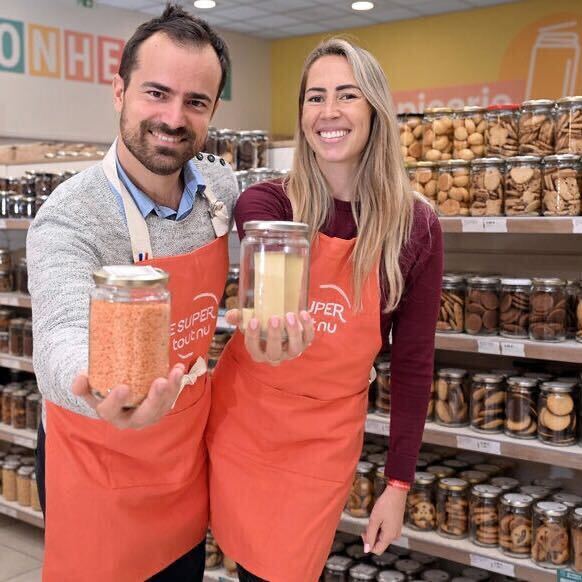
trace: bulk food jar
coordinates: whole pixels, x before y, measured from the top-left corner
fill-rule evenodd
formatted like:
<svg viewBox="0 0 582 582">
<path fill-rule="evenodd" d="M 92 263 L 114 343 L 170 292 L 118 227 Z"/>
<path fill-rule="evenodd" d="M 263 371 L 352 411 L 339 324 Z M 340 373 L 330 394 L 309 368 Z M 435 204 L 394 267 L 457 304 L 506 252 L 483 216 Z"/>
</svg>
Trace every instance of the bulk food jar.
<svg viewBox="0 0 582 582">
<path fill-rule="evenodd" d="M 546 156 L 543 161 L 542 215 L 547 216 L 579 216 L 581 209 L 580 179 L 581 172 L 579 156 L 572 154 Z"/>
<path fill-rule="evenodd" d="M 502 337 L 527 339 L 529 335 L 530 299 L 532 279 L 501 278 L 500 301 L 500 326 L 499 333 Z"/>
<path fill-rule="evenodd" d="M 565 97 L 557 101 L 556 124 L 556 141 L 555 148 L 557 154 L 568 153 L 582 155 L 582 96 L 575 96 L 571 97 Z"/>
<path fill-rule="evenodd" d="M 350 576 L 349 578 L 349 582 L 375 582 L 379 570 L 374 566 L 367 564 L 361 563 L 352 567 L 349 572 Z"/>
<path fill-rule="evenodd" d="M 450 160 L 438 164 L 438 171 L 437 212 L 443 216 L 468 216 L 470 212 L 469 175 L 469 163 L 463 160 Z"/>
<path fill-rule="evenodd" d="M 537 414 L 538 384 L 538 380 L 531 378 L 514 376 L 507 379 L 506 412 L 506 416 L 504 430 L 505 434 L 512 437 L 524 439 L 535 439 L 537 435 L 538 418 Z"/>
<path fill-rule="evenodd" d="M 237 143 L 236 134 L 234 131 L 227 129 L 222 129 L 217 131 L 216 153 L 234 168 L 237 168 Z"/>
<path fill-rule="evenodd" d="M 470 200 L 470 212 L 471 216 L 502 216 L 504 212 L 504 193 L 505 171 L 505 161 L 501 158 L 495 157 L 474 160 L 471 165 Z"/>
<path fill-rule="evenodd" d="M 534 562 L 543 567 L 555 569 L 563 567 L 569 562 L 570 554 L 570 542 L 568 516 L 568 507 L 561 503 L 542 501 L 535 503 L 533 514 L 533 536 L 531 556 Z"/>
<path fill-rule="evenodd" d="M 397 116 L 400 134 L 400 138 L 401 152 L 405 162 L 415 162 L 422 159 L 422 138 L 423 134 L 422 115 L 413 113 L 401 114 Z"/>
<path fill-rule="evenodd" d="M 472 335 L 497 335 L 499 327 L 499 296 L 498 291 L 499 283 L 499 279 L 495 277 L 488 277 L 477 276 L 471 277 L 467 280 L 467 292 L 465 304 L 465 332 Z"/>
<path fill-rule="evenodd" d="M 564 382 L 551 381 L 542 383 L 538 403 L 538 438 L 547 444 L 557 446 L 567 446 L 576 443 L 576 426 L 577 422 L 575 402 L 578 396 L 576 385 Z"/>
<path fill-rule="evenodd" d="M 454 129 L 453 158 L 470 161 L 474 159 L 483 157 L 485 153 L 485 135 L 486 131 L 485 108 L 476 106 L 467 106 L 454 112 L 453 125 Z"/>
<path fill-rule="evenodd" d="M 566 337 L 566 284 L 564 280 L 553 278 L 534 278 L 530 304 L 529 334 L 531 340 L 554 342 L 564 341 Z"/>
<path fill-rule="evenodd" d="M 506 493 L 501 498 L 499 509 L 499 544 L 503 553 L 514 557 L 523 558 L 527 558 L 530 556 L 532 535 L 532 506 L 534 499 L 529 495 L 514 493 Z"/>
<path fill-rule="evenodd" d="M 413 190 L 423 195 L 430 203 L 435 210 L 437 203 L 438 171 L 437 164 L 433 162 L 421 161 L 419 162 L 409 162 L 406 166 L 409 179 Z"/>
<path fill-rule="evenodd" d="M 498 531 L 499 527 L 498 510 L 498 506 L 499 498 L 502 493 L 502 489 L 493 485 L 480 484 L 474 486 L 471 491 L 469 520 L 470 526 L 470 540 L 477 545 L 488 547 L 497 547 L 498 543 Z"/>
<path fill-rule="evenodd" d="M 506 167 L 505 200 L 505 215 L 510 216 L 539 216 L 541 209 L 541 191 L 542 179 L 540 158 L 535 156 L 517 156 L 508 159 Z"/>
<path fill-rule="evenodd" d="M 473 375 L 471 395 L 471 427 L 478 432 L 489 433 L 495 433 L 503 431 L 505 415 L 506 388 L 503 376 L 496 374 L 479 373 Z"/>
<path fill-rule="evenodd" d="M 582 507 L 573 510 L 570 519 L 570 535 L 571 539 L 572 565 L 573 569 L 578 572 L 582 572 Z"/>
<path fill-rule="evenodd" d="M 519 146 L 518 140 L 519 108 L 519 104 L 506 104 L 502 105 L 490 105 L 487 109 L 486 116 L 486 157 L 500 157 L 505 158 L 517 155 Z"/>
<path fill-rule="evenodd" d="M 167 288 L 168 274 L 160 269 L 134 265 L 104 267 L 92 274 L 96 285 L 91 294 L 89 325 L 89 381 L 93 394 L 104 399 L 111 389 L 121 384 L 128 385 L 130 393 L 125 406 L 136 407 L 147 395 L 153 381 L 160 377 L 167 377 L 169 370 L 170 294 Z"/>
<path fill-rule="evenodd" d="M 337 555 L 329 558 L 326 563 L 323 578 L 323 582 L 349 582 L 349 571 L 354 563 L 352 559 L 346 556 Z"/>
<path fill-rule="evenodd" d="M 372 509 L 374 498 L 374 464 L 367 462 L 359 462 L 356 469 L 356 472 L 349 495 L 346 506 L 347 513 L 354 517 L 369 517 Z"/>
<path fill-rule="evenodd" d="M 244 330 L 252 318 L 258 318 L 262 335 L 266 336 L 269 320 L 273 317 L 283 318 L 288 312 L 296 314 L 307 309 L 310 246 L 308 238 L 308 225 L 303 223 L 276 221 L 252 221 L 244 223 L 245 237 L 241 244 L 239 295 L 239 304 L 242 308 L 243 316 L 241 327 Z"/>
<path fill-rule="evenodd" d="M 440 307 L 437 324 L 437 331 L 445 333 L 462 333 L 464 328 L 465 281 L 463 276 L 453 274 L 447 274 L 443 275 Z"/>
<path fill-rule="evenodd" d="M 468 532 L 468 501 L 469 485 L 465 480 L 454 478 L 446 478 L 440 480 L 438 484 L 437 501 L 437 533 L 445 537 L 459 539 L 466 537 Z"/>
<path fill-rule="evenodd" d="M 407 496 L 406 515 L 406 523 L 413 529 L 423 531 L 427 531 L 434 530 L 436 526 L 436 511 L 435 492 L 436 476 L 428 472 L 416 472 L 413 485 Z"/>
<path fill-rule="evenodd" d="M 450 160 L 452 157 L 454 134 L 453 121 L 452 117 L 453 113 L 452 108 L 430 108 L 425 110 L 423 129 L 423 159 L 427 161 L 433 161 Z"/>
<path fill-rule="evenodd" d="M 377 374 L 375 383 L 376 385 L 376 389 L 375 412 L 378 414 L 389 417 L 391 408 L 391 364 L 387 361 L 381 361 L 376 364 L 376 370 Z"/>
<path fill-rule="evenodd" d="M 436 393 L 435 419 L 438 424 L 445 426 L 454 427 L 469 425 L 469 387 L 466 381 L 466 370 L 453 368 L 446 368 L 437 370 Z"/>
<path fill-rule="evenodd" d="M 519 151 L 520 155 L 527 155 L 546 156 L 554 153 L 554 110 L 555 102 L 547 99 L 537 99 L 526 101 L 522 104 L 519 125 Z"/>
</svg>

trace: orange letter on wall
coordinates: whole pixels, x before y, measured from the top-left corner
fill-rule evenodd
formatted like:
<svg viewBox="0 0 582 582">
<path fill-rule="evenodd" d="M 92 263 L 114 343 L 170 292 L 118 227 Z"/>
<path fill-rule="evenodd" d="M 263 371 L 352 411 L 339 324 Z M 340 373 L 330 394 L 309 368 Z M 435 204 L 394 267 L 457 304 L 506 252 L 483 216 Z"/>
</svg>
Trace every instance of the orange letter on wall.
<svg viewBox="0 0 582 582">
<path fill-rule="evenodd" d="M 66 79 L 87 82 L 94 82 L 94 39 L 93 35 L 65 30 L 64 32 L 65 46 L 65 75 Z"/>
<path fill-rule="evenodd" d="M 114 76 L 118 71 L 123 49 L 125 44 L 123 40 L 102 36 L 98 36 L 98 82 L 104 84 L 110 84 Z"/>
<path fill-rule="evenodd" d="M 61 78 L 61 48 L 60 29 L 33 24 L 28 24 L 28 67 L 30 75 L 37 76 L 57 78 Z"/>
</svg>

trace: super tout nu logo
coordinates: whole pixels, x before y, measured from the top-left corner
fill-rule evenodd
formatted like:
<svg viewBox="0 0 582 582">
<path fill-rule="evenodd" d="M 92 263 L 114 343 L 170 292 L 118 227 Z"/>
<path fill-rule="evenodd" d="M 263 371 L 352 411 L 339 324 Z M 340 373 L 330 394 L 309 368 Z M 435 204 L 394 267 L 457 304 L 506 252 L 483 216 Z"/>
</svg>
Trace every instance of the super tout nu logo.
<svg viewBox="0 0 582 582">
<path fill-rule="evenodd" d="M 352 306 L 349 298 L 345 291 L 339 286 L 331 284 L 319 285 L 319 292 L 317 297 L 312 300 L 309 310 L 314 320 L 316 332 L 321 333 L 335 334 L 341 326 L 347 323 L 346 317 L 348 312 L 351 312 Z"/>
</svg>

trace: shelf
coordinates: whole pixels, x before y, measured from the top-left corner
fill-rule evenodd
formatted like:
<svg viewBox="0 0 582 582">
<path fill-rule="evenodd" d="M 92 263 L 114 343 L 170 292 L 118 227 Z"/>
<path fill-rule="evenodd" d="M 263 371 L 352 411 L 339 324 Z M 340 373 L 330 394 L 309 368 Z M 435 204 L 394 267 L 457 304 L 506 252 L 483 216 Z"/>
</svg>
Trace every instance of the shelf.
<svg viewBox="0 0 582 582">
<path fill-rule="evenodd" d="M 40 528 L 44 528 L 44 522 L 42 512 L 35 511 L 28 507 L 23 507 L 18 504 L 19 503 L 6 501 L 0 494 L 0 513 L 30 524 Z"/>
<path fill-rule="evenodd" d="M 556 582 L 556 572 L 551 570 L 538 567 L 528 559 L 518 559 L 505 556 L 496 548 L 482 548 L 473 544 L 468 540 L 453 540 L 444 538 L 433 532 L 417 532 L 405 526 L 402 531 L 402 536 L 394 542 L 394 545 L 437 556 L 460 563 L 477 567 L 508 576 L 513 576 L 529 582 Z M 354 518 L 344 514 L 341 519 L 338 530 L 360 536 L 365 530 L 368 520 Z"/>
<path fill-rule="evenodd" d="M 582 447 L 578 444 L 567 447 L 552 447 L 536 439 L 528 440 L 521 440 L 510 437 L 504 434 L 480 434 L 467 427 L 446 428 L 430 421 L 425 426 L 422 441 L 426 443 L 474 451 L 528 461 L 540 462 L 544 464 L 582 470 Z M 366 421 L 366 432 L 373 434 L 389 435 L 389 422 L 388 418 L 375 414 L 369 414 Z"/>
<path fill-rule="evenodd" d="M 6 354 L 0 354 L 0 367 L 8 368 L 34 373 L 33 365 L 31 358 L 21 357 L 14 356 Z"/>
<path fill-rule="evenodd" d="M 31 308 L 31 300 L 30 295 L 22 293 L 12 292 L 4 292 L 0 294 L 0 305 L 9 306 L 21 307 L 26 308 Z"/>
<path fill-rule="evenodd" d="M 440 221 L 443 232 L 450 233 L 499 233 L 532 234 L 582 234 L 582 217 L 464 217 L 440 217 Z"/>
<path fill-rule="evenodd" d="M 11 230 L 27 230 L 32 222 L 32 220 L 28 219 L 0 219 L 0 229 Z"/>
<path fill-rule="evenodd" d="M 8 442 L 35 450 L 36 449 L 37 441 L 37 435 L 36 431 L 25 429 L 17 429 L 9 425 L 0 422 L 0 441 Z"/>
<path fill-rule="evenodd" d="M 571 340 L 557 343 L 533 341 L 522 339 L 508 339 L 498 336 L 476 336 L 465 334 L 450 334 L 436 333 L 436 349 L 475 353 L 492 354 L 513 357 L 522 357 L 542 360 L 557 361 L 573 363 L 582 363 L 582 343 Z"/>
<path fill-rule="evenodd" d="M 211 582 L 215 581 L 224 582 L 235 582 L 239 579 L 236 577 L 230 576 L 227 572 L 225 568 L 220 568 L 215 570 L 205 570 L 204 577 L 204 582 Z"/>
</svg>

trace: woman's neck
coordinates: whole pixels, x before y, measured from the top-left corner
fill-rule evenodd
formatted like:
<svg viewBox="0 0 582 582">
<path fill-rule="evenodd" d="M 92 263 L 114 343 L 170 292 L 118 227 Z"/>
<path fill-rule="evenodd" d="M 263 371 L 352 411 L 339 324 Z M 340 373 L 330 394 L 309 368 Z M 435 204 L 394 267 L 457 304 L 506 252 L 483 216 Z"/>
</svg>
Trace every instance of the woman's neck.
<svg viewBox="0 0 582 582">
<path fill-rule="evenodd" d="M 334 199 L 350 202 L 354 199 L 355 193 L 355 186 L 354 182 L 357 168 L 357 164 L 343 162 L 339 163 L 327 162 L 318 159 L 319 166 L 330 188 L 331 194 Z"/>
</svg>

